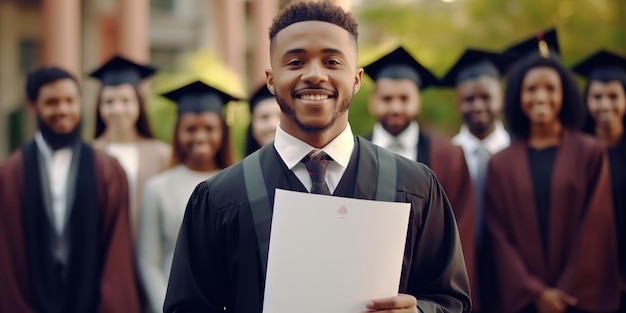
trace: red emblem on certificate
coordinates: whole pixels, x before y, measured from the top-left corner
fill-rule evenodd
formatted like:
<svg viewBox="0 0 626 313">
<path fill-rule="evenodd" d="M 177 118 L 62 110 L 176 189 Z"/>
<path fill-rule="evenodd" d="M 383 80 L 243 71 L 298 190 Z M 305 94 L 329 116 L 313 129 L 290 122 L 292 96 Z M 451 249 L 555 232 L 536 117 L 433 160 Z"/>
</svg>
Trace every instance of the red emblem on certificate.
<svg viewBox="0 0 626 313">
<path fill-rule="evenodd" d="M 339 219 L 340 218 L 345 218 L 347 216 L 348 212 L 348 210 L 346 206 L 341 206 L 337 211 Z"/>
</svg>

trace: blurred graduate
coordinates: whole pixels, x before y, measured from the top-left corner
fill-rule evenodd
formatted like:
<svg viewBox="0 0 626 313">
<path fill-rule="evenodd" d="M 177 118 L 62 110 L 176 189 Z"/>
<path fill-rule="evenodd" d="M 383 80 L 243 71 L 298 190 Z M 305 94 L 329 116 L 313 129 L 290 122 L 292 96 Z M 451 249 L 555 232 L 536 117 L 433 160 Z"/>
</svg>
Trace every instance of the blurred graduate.
<svg viewBox="0 0 626 313">
<path fill-rule="evenodd" d="M 60 68 L 44 66 L 28 74 L 26 87 L 29 111 L 36 115 L 38 127 L 34 140 L 14 152 L 5 163 L 0 165 L 0 262 L 0 312 L 80 313 L 85 312 L 140 312 L 139 298 L 135 281 L 135 271 L 128 213 L 129 205 L 127 179 L 123 170 L 114 158 L 93 148 L 80 139 L 82 104 L 79 85 L 75 77 Z"/>
<path fill-rule="evenodd" d="M 618 309 L 620 284 L 617 262 L 609 164 L 604 151 L 598 141 L 578 130 L 584 119 L 584 108 L 571 72 L 562 65 L 558 56 L 558 44 L 555 30 L 541 36 L 533 37 L 509 49 L 509 53 L 517 53 L 520 57 L 507 76 L 504 113 L 513 141 L 511 146 L 491 157 L 487 174 L 485 206 L 486 231 L 493 255 L 499 296 L 493 298 L 500 301 L 500 312 L 612 312 Z"/>
<path fill-rule="evenodd" d="M 275 97 L 270 91 L 264 82 L 252 95 L 249 100 L 249 107 L 251 116 L 251 120 L 247 130 L 245 155 L 248 155 L 274 140 L 277 125 L 280 118 L 280 108 Z"/>
<path fill-rule="evenodd" d="M 454 211 L 460 234 L 466 265 L 471 283 L 475 275 L 474 248 L 475 225 L 474 220 L 474 194 L 471 177 L 461 148 L 453 145 L 448 139 L 426 133 L 419 125 L 416 119 L 422 108 L 421 92 L 428 87 L 439 84 L 438 79 L 403 48 L 399 47 L 363 68 L 375 83 L 374 90 L 368 100 L 369 113 L 377 119 L 371 134 L 367 136 L 373 143 L 406 158 L 426 164 L 434 171 L 450 202 Z"/>
<path fill-rule="evenodd" d="M 150 127 L 146 110 L 146 102 L 139 90 L 139 83 L 154 74 L 156 69 L 149 65 L 142 65 L 120 56 L 115 56 L 89 75 L 102 82 L 97 101 L 95 138 L 92 145 L 107 152 L 118 159 L 125 171 L 129 181 L 131 208 L 131 227 L 136 235 L 138 216 L 138 209 L 145 183 L 148 178 L 162 171 L 168 167 L 171 150 L 169 145 L 154 138 L 153 133 Z"/>
<path fill-rule="evenodd" d="M 626 125 L 626 58 L 602 49 L 590 56 L 573 67 L 574 71 L 586 77 L 587 81 L 583 97 L 589 114 L 584 129 L 598 138 L 608 152 L 612 188 L 620 270 L 622 281 L 620 312 L 626 312 L 626 177 L 626 136 L 624 132 Z"/>
<path fill-rule="evenodd" d="M 488 162 L 491 156 L 505 148 L 510 144 L 510 137 L 499 119 L 503 106 L 504 101 L 502 88 L 500 84 L 501 75 L 512 61 L 512 57 L 502 54 L 476 49 L 467 49 L 451 68 L 440 82 L 440 86 L 455 88 L 456 93 L 455 104 L 457 110 L 463 121 L 460 131 L 451 141 L 462 148 L 472 180 L 475 193 L 475 231 L 476 273 L 471 273 L 473 312 L 479 312 L 488 310 L 482 308 L 480 298 L 484 295 L 488 299 L 491 292 L 482 289 L 489 289 L 492 284 L 489 278 L 493 272 L 488 262 L 488 258 L 483 255 L 482 232 L 484 221 L 483 199 L 484 195 L 484 184 Z"/>
<path fill-rule="evenodd" d="M 150 312 L 162 312 L 175 245 L 187 202 L 196 185 L 214 175 L 221 170 L 233 164 L 233 154 L 228 127 L 222 113 L 223 107 L 236 98 L 200 81 L 196 81 L 162 95 L 177 103 L 177 118 L 173 139 L 172 168 L 150 178 L 146 184 L 141 204 L 137 248 L 137 256 L 141 281 L 148 296 Z"/>
</svg>

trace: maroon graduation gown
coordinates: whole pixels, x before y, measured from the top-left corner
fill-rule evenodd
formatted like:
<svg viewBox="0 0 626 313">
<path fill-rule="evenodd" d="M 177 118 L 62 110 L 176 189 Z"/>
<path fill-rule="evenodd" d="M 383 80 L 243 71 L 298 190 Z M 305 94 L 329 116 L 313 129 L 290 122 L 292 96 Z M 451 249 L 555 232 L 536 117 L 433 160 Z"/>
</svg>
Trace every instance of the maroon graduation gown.
<svg viewBox="0 0 626 313">
<path fill-rule="evenodd" d="M 94 194 L 97 214 L 91 214 L 83 209 L 90 208 L 77 200 L 72 210 L 68 223 L 72 228 L 71 244 L 88 241 L 94 245 L 84 245 L 70 246 L 70 261 L 67 272 L 70 293 L 59 293 L 68 299 L 60 302 L 60 311 L 73 312 L 87 309 L 91 312 L 139 312 L 139 304 L 135 275 L 132 243 L 130 232 L 128 209 L 129 202 L 126 176 L 117 161 L 103 152 L 94 150 L 85 144 L 81 144 L 81 159 L 76 186 L 76 199 L 80 199 L 83 193 Z M 12 154 L 6 162 L 0 166 L 0 250 L 0 312 L 36 312 L 45 309 L 51 311 L 40 299 L 59 302 L 36 290 L 53 293 L 60 291 L 48 286 L 40 286 L 40 281 L 54 281 L 48 277 L 31 277 L 33 273 L 45 272 L 41 265 L 33 268 L 33 264 L 44 264 L 27 256 L 33 253 L 47 254 L 38 249 L 47 245 L 38 239 L 37 229 L 24 224 L 24 220 L 34 220 L 27 212 L 40 210 L 40 208 L 28 208 L 28 203 L 32 203 L 32 198 L 41 198 L 39 190 L 24 190 L 25 182 L 29 180 L 25 175 L 25 169 L 32 173 L 33 164 L 25 165 L 25 155 L 24 150 L 33 149 L 34 142 Z M 90 216 L 97 223 L 95 232 L 80 226 L 86 222 L 76 216 Z M 95 255 L 72 254 L 71 250 L 92 251 Z M 97 238 L 86 238 L 85 232 L 93 232 Z M 95 186 L 85 186 L 85 182 L 95 182 Z M 72 263 L 72 257 L 80 261 Z M 77 291 L 73 283 L 81 287 Z M 89 172 L 96 175 L 88 177 Z M 94 279 L 84 278 L 88 275 Z M 76 308 L 80 304 L 83 309 Z"/>
<path fill-rule="evenodd" d="M 418 144 L 418 161 L 427 164 L 435 173 L 451 204 L 454 212 L 458 228 L 468 275 L 470 281 L 473 312 L 480 312 L 478 283 L 475 260 L 476 256 L 475 251 L 475 197 L 471 178 L 463 152 L 462 148 L 454 145 L 447 139 L 426 134 L 420 132 Z"/>
<path fill-rule="evenodd" d="M 543 252 L 538 215 L 530 171 L 527 142 L 521 140 L 515 141 L 510 147 L 493 156 L 489 164 L 487 177 L 485 206 L 486 224 L 486 234 L 493 255 L 501 308 L 499 312 L 517 312 L 534 302 L 539 294 L 547 287 L 559 289 L 579 300 L 575 309 L 593 312 L 606 312 L 618 309 L 619 299 L 619 275 L 617 261 L 610 180 L 606 155 L 594 138 L 576 131 L 564 130 L 556 153 L 550 185 L 550 198 L 547 241 L 547 256 Z"/>
</svg>

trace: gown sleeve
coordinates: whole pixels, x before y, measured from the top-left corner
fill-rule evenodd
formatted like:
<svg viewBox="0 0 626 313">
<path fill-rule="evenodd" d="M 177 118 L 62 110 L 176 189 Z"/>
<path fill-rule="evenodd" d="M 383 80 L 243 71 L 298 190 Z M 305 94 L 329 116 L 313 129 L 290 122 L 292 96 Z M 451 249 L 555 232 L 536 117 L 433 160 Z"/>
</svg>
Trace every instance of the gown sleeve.
<svg viewBox="0 0 626 313">
<path fill-rule="evenodd" d="M 421 312 L 427 313 L 444 312 L 448 313 L 457 312 L 471 312 L 470 288 L 458 231 L 451 205 L 433 172 L 429 170 L 429 190 L 427 200 L 408 195 L 415 210 L 409 236 L 415 238 L 415 242 L 405 248 L 410 254 L 405 253 L 405 264 L 408 258 L 412 259 L 408 284 L 407 293 L 415 295 L 418 300 L 418 307 Z"/>
<path fill-rule="evenodd" d="M 510 220 L 506 211 L 507 205 L 504 192 L 501 186 L 507 186 L 506 178 L 493 173 L 501 173 L 500 164 L 493 160 L 489 164 L 487 175 L 487 183 L 485 190 L 485 219 L 486 231 L 488 235 L 493 257 L 495 276 L 498 280 L 496 286 L 506 286 L 510 290 L 519 290 L 513 297 L 510 292 L 503 293 L 498 297 L 500 306 L 506 306 L 505 310 L 515 312 L 534 301 L 541 292 L 547 287 L 543 281 L 529 272 L 520 254 L 509 238 Z"/>
<path fill-rule="evenodd" d="M 214 215 L 211 211 L 211 205 L 209 199 L 209 189 L 206 182 L 202 182 L 194 190 L 188 202 L 176 245 L 164 306 L 164 312 L 169 313 L 194 312 L 208 312 L 213 313 L 222 312 L 225 305 L 225 291 L 229 288 L 226 279 L 226 267 L 221 258 L 216 256 L 222 255 L 220 245 L 217 239 Z"/>
<path fill-rule="evenodd" d="M 586 206 L 578 230 L 573 239 L 575 243 L 572 248 L 566 265 L 557 283 L 557 287 L 571 294 L 577 295 L 578 302 L 575 308 L 587 311 L 613 311 L 619 304 L 619 293 L 620 287 L 615 224 L 608 159 L 598 146 L 588 159 L 588 164 L 582 169 L 587 169 L 587 175 L 583 176 L 588 182 L 588 189 L 580 192 L 586 192 Z"/>
<path fill-rule="evenodd" d="M 104 173 L 106 187 L 106 192 L 102 201 L 106 201 L 103 225 L 104 248 L 105 246 L 102 274 L 100 285 L 100 303 L 98 312 L 140 312 L 137 288 L 132 236 L 130 231 L 128 185 L 125 173 L 119 164 L 114 159 L 110 158 L 110 163 L 104 163 L 100 173 Z"/>
</svg>

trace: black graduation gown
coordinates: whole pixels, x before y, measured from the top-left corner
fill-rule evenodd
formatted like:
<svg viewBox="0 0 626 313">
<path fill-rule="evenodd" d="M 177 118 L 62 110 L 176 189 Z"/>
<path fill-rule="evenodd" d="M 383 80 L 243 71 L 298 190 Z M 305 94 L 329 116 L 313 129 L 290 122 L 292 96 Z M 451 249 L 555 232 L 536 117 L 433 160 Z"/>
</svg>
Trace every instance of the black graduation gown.
<svg viewBox="0 0 626 313">
<path fill-rule="evenodd" d="M 249 313 L 262 312 L 263 295 L 265 275 L 260 262 L 255 228 L 246 194 L 242 163 L 240 162 L 197 186 L 189 200 L 179 235 L 170 276 L 165 304 L 165 312 L 221 312 L 226 307 L 228 312 Z M 469 309 L 469 286 L 457 229 L 450 205 L 434 174 L 426 166 L 397 156 L 397 182 L 396 201 L 412 203 L 399 292 L 417 296 L 419 308 L 424 312 L 461 312 Z M 354 151 L 347 169 L 333 195 L 338 196 L 374 200 L 376 193 L 375 177 L 371 173 L 377 173 L 376 147 L 362 138 L 357 138 Z M 275 188 L 307 192 L 295 175 L 283 163 L 273 145 L 267 145 L 260 150 L 260 160 L 271 204 L 273 205 Z M 269 231 L 261 235 L 269 237 Z"/>
</svg>

